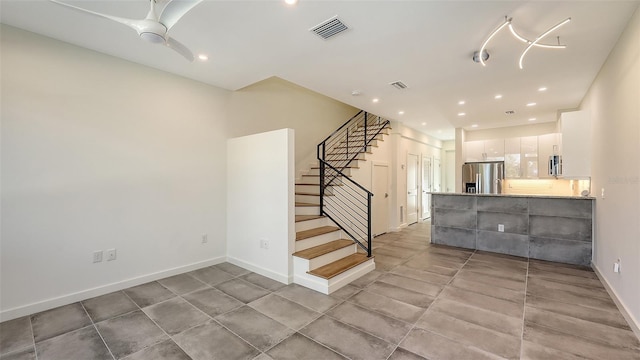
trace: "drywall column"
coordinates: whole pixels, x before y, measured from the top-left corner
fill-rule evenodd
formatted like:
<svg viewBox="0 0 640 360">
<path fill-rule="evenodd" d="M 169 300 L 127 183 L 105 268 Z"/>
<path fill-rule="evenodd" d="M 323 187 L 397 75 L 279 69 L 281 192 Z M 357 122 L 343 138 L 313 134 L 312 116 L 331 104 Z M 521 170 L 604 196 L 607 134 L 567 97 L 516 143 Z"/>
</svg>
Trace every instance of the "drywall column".
<svg viewBox="0 0 640 360">
<path fill-rule="evenodd" d="M 291 255 L 294 249 L 295 235 L 294 217 L 295 213 L 294 177 L 295 169 L 294 152 L 294 129 L 283 129 L 274 131 L 230 139 L 227 143 L 227 261 L 283 283 L 292 283 L 292 264 Z"/>
</svg>

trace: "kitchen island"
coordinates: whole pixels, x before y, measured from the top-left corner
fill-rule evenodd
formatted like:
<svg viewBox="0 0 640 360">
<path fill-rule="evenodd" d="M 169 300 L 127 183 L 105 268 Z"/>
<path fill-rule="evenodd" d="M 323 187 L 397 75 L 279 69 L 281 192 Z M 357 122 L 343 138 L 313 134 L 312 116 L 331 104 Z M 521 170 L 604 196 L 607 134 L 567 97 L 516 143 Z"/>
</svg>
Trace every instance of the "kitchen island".
<svg viewBox="0 0 640 360">
<path fill-rule="evenodd" d="M 451 193 L 432 193 L 431 210 L 432 217 L 431 238 L 432 243 L 487 251 L 543 260 L 590 266 L 592 255 L 593 223 L 593 197 L 584 197 L 469 194 Z"/>
</svg>

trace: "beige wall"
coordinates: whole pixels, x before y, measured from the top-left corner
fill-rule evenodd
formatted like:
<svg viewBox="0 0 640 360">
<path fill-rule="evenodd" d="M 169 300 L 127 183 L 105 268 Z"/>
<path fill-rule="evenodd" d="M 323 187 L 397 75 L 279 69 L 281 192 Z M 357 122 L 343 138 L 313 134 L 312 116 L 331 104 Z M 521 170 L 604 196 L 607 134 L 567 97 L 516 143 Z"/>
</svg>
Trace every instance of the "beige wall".
<svg viewBox="0 0 640 360">
<path fill-rule="evenodd" d="M 226 253 L 226 105 L 231 92 L 3 25 L 1 31 L 1 203 L 2 221 L 0 251 L 0 318 L 5 319 L 27 314 L 223 261 Z M 93 251 L 117 248 L 117 260 L 92 264 Z M 208 243 L 200 243 L 207 233 Z"/>
<path fill-rule="evenodd" d="M 592 137 L 592 181 L 593 193 L 597 196 L 595 214 L 595 231 L 594 264 L 635 322 L 636 330 L 640 324 L 640 10 L 636 10 L 627 28 L 612 51 L 581 104 L 581 109 L 591 111 Z M 613 264 L 617 259 L 621 259 L 621 273 L 613 273 Z M 603 188 L 605 192 L 605 198 L 600 197 Z"/>
<path fill-rule="evenodd" d="M 316 159 L 316 146 L 335 130 L 360 110 L 276 77 L 272 77 L 232 93 L 230 105 L 231 120 L 228 125 L 228 132 L 231 137 L 237 137 L 285 128 L 295 129 L 295 141 L 296 177 L 299 177 L 299 172 L 308 169 L 308 165 Z"/>
<path fill-rule="evenodd" d="M 65 304 L 225 260 L 227 255 L 227 138 L 292 127 L 296 136 L 296 159 L 304 164 L 315 159 L 315 145 L 357 112 L 354 108 L 282 80 L 271 78 L 235 93 L 7 26 L 1 25 L 1 81 L 2 98 L 1 167 L 2 224 L 0 247 L 0 319 L 7 319 Z M 93 251 L 117 248 L 118 260 L 92 264 Z M 200 243 L 206 233 L 209 242 Z"/>
</svg>

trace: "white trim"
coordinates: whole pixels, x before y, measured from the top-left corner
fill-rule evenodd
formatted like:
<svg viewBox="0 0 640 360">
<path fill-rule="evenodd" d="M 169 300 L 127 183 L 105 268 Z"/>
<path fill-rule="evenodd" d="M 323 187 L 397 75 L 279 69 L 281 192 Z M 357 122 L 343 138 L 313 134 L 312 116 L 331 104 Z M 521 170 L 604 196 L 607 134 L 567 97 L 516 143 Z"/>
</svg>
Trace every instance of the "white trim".
<svg viewBox="0 0 640 360">
<path fill-rule="evenodd" d="M 284 284 L 289 284 L 293 282 L 293 277 L 287 274 L 283 274 L 279 273 L 273 271 L 239 259 L 232 257 L 227 257 L 226 261 L 230 263 L 264 276 L 276 281 L 280 282 Z"/>
<path fill-rule="evenodd" d="M 623 302 L 619 298 L 617 293 L 602 274 L 601 270 L 598 268 L 596 264 L 592 262 L 591 266 L 598 277 L 603 284 L 605 288 L 621 313 L 636 336 L 640 341 L 640 321 L 633 316 L 627 309 Z"/>
<path fill-rule="evenodd" d="M 203 261 L 156 272 L 88 289 L 37 302 L 5 310 L 0 312 L 0 321 L 5 321 L 13 319 L 70 304 L 124 289 L 134 286 L 176 275 L 225 262 L 225 256 L 218 257 Z"/>
</svg>

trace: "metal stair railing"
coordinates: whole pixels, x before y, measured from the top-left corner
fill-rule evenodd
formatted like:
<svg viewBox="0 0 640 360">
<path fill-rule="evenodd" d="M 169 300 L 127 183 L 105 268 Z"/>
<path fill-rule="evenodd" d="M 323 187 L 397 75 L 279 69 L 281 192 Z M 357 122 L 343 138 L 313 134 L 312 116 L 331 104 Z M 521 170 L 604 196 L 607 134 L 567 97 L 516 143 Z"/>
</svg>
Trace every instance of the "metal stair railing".
<svg viewBox="0 0 640 360">
<path fill-rule="evenodd" d="M 372 216 L 372 199 L 373 193 L 347 176 L 345 172 L 355 160 L 370 149 L 372 141 L 377 139 L 384 129 L 388 127 L 390 121 L 361 110 L 317 146 L 317 154 L 320 170 L 320 214 L 328 217 L 349 237 L 367 252 L 369 258 L 372 254 L 372 230 L 371 226 Z M 330 187 L 332 191 L 326 191 Z"/>
</svg>

